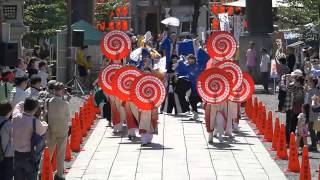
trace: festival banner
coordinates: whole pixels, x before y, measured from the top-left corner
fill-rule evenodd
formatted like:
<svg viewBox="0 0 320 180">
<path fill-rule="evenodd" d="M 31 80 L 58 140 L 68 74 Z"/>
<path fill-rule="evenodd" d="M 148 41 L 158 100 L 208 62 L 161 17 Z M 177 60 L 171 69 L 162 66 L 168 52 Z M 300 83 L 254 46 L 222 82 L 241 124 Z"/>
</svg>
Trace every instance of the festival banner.
<svg viewBox="0 0 320 180">
<path fill-rule="evenodd" d="M 272 59 L 271 62 L 271 66 L 270 70 L 271 68 L 270 74 L 270 78 L 277 78 L 278 77 L 277 68 L 276 60 L 274 59 Z"/>
<path fill-rule="evenodd" d="M 228 13 L 219 13 L 218 15 L 220 23 L 220 27 L 221 31 L 225 31 L 230 32 L 230 27 Z"/>
</svg>

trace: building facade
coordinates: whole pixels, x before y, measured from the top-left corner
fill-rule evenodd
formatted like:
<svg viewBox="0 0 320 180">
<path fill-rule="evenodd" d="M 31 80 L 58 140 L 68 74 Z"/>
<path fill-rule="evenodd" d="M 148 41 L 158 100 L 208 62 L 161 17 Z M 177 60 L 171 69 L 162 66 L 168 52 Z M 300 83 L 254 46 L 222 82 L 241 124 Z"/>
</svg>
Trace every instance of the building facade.
<svg viewBox="0 0 320 180">
<path fill-rule="evenodd" d="M 165 26 L 160 21 L 169 16 L 177 17 L 181 21 L 180 27 L 175 28 L 175 30 L 178 34 L 183 33 L 191 33 L 191 28 L 192 20 L 194 9 L 194 0 L 130 0 L 131 10 L 131 26 L 135 34 L 143 34 L 147 31 L 150 31 L 154 34 L 159 34 L 164 30 Z M 206 31 L 208 24 L 208 8 L 205 8 L 209 1 L 205 0 L 200 0 L 200 13 L 198 21 L 198 33 Z"/>
</svg>

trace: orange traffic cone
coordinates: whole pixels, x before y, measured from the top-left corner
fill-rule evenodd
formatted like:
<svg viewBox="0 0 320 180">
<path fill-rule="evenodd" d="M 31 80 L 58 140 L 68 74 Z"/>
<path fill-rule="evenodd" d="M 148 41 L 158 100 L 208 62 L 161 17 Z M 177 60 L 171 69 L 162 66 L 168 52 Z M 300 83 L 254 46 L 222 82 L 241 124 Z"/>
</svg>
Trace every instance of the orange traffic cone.
<svg viewBox="0 0 320 180">
<path fill-rule="evenodd" d="M 76 111 L 75 118 L 72 119 L 72 123 L 71 136 L 71 141 L 70 146 L 73 152 L 80 152 L 81 133 L 81 131 L 78 124 L 79 122 L 77 120 L 78 113 Z"/>
<path fill-rule="evenodd" d="M 261 109 L 261 113 L 260 126 L 259 134 L 264 135 L 265 135 L 265 130 L 266 116 L 266 109 L 265 105 L 262 105 Z"/>
<path fill-rule="evenodd" d="M 309 161 L 308 152 L 308 147 L 305 145 L 303 148 L 302 158 L 300 172 L 300 180 L 311 180 L 311 174 Z"/>
<path fill-rule="evenodd" d="M 253 103 L 252 98 L 248 99 L 250 100 L 249 103 L 249 118 L 252 119 L 253 115 Z"/>
<path fill-rule="evenodd" d="M 53 173 L 50 161 L 50 155 L 48 147 L 47 146 L 44 150 L 43 159 L 43 163 L 41 175 L 41 180 L 53 180 Z"/>
<path fill-rule="evenodd" d="M 296 144 L 296 138 L 294 133 L 292 132 L 290 135 L 290 147 L 289 156 L 288 169 L 285 170 L 285 172 L 295 172 L 295 173 L 299 172 L 300 168 L 299 166 L 298 151 Z"/>
<path fill-rule="evenodd" d="M 273 151 L 277 150 L 277 146 L 279 137 L 280 125 L 279 126 L 280 121 L 278 117 L 277 116 L 275 123 L 275 128 L 273 134 L 272 142 L 272 146 L 269 150 L 269 151 Z"/>
<path fill-rule="evenodd" d="M 85 124 L 84 109 L 84 107 L 80 107 L 79 120 L 80 118 L 80 125 L 82 137 L 86 137 L 87 133 L 86 127 Z"/>
<path fill-rule="evenodd" d="M 251 107 L 249 106 L 252 106 L 252 98 L 249 98 L 245 103 L 245 112 L 248 118 L 251 118 L 251 108 L 250 110 Z"/>
<path fill-rule="evenodd" d="M 285 128 L 284 124 L 281 124 L 280 128 L 280 132 L 279 137 L 277 148 L 276 158 L 273 159 L 278 159 L 287 160 L 288 158 L 286 144 Z"/>
<path fill-rule="evenodd" d="M 272 142 L 273 134 L 273 120 L 272 111 L 269 111 L 268 113 L 268 117 L 267 117 L 268 119 L 264 122 L 266 122 L 265 125 L 265 132 L 264 141 L 267 142 Z"/>
<path fill-rule="evenodd" d="M 72 152 L 70 147 L 69 138 L 67 141 L 66 148 L 65 157 L 65 161 L 69 162 L 70 161 L 72 160 Z"/>
<path fill-rule="evenodd" d="M 55 146 L 54 152 L 51 160 L 52 170 L 53 172 L 56 171 L 57 167 L 57 146 Z"/>
<path fill-rule="evenodd" d="M 258 112 L 258 100 L 256 96 L 254 99 L 253 111 L 253 115 L 252 119 L 253 123 L 256 123 L 256 120 Z"/>
</svg>

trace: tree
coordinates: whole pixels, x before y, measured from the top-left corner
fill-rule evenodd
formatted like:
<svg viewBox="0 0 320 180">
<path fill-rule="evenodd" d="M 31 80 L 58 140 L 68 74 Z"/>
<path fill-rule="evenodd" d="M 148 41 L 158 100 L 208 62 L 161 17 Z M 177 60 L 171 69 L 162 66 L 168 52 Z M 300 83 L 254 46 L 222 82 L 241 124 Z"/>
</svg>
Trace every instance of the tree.
<svg viewBox="0 0 320 180">
<path fill-rule="evenodd" d="M 24 23 L 30 27 L 30 33 L 28 33 L 24 39 L 34 44 L 34 43 L 38 44 L 40 39 L 46 39 L 56 34 L 56 30 L 58 30 L 65 26 L 67 21 L 66 4 L 64 0 L 26 0 L 24 10 Z"/>
<path fill-rule="evenodd" d="M 320 17 L 319 16 L 320 2 L 317 0 L 288 0 L 288 2 L 290 6 L 288 7 L 278 7 L 277 12 L 275 24 L 277 24 L 278 25 L 280 29 L 293 29 L 297 28 L 299 29 L 299 33 L 303 34 L 303 36 L 305 36 L 309 33 L 304 26 L 305 25 L 311 23 L 314 25 L 319 27 L 319 21 Z M 304 37 L 307 38 L 309 37 Z"/>
</svg>

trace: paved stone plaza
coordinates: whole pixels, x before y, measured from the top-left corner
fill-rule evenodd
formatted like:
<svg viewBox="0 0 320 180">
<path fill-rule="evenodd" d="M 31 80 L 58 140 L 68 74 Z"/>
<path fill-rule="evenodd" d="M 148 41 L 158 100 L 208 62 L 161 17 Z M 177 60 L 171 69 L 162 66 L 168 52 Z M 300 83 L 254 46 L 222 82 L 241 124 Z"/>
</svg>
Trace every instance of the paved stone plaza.
<svg viewBox="0 0 320 180">
<path fill-rule="evenodd" d="M 223 180 L 231 179 L 233 180 L 248 179 L 257 180 L 268 179 L 281 180 L 286 178 L 274 160 L 272 160 L 269 154 L 254 132 L 249 126 L 245 117 L 240 122 L 240 129 L 233 139 L 225 138 L 226 143 L 219 143 L 216 138 L 213 144 L 208 144 L 206 139 L 207 135 L 205 128 L 205 124 L 201 122 L 189 120 L 189 117 L 175 117 L 167 115 L 160 115 L 159 122 L 158 135 L 154 136 L 153 144 L 146 147 L 141 147 L 139 141 L 135 142 L 129 141 L 125 134 L 116 136 L 112 135 L 112 129 L 107 127 L 107 121 L 103 119 L 98 120 L 95 128 L 83 148 L 83 151 L 77 157 L 67 175 L 66 178 L 72 180 L 80 179 L 115 180 L 197 180 L 210 180 L 214 179 Z"/>
</svg>

